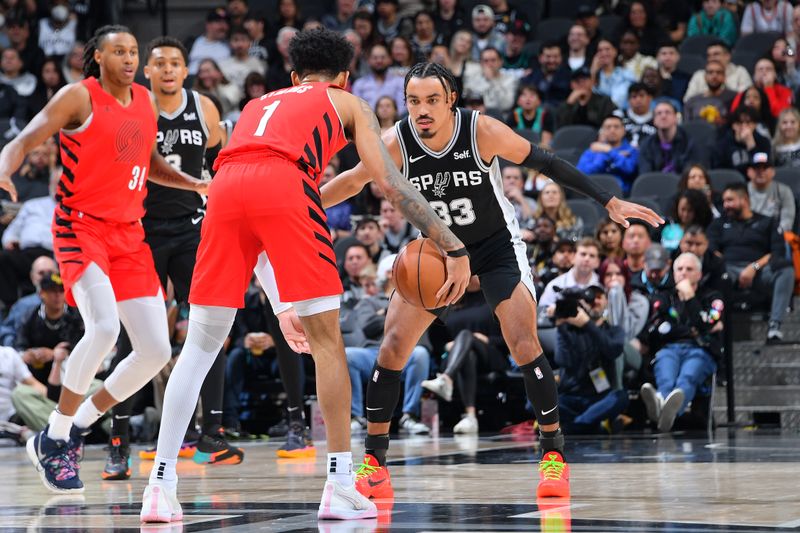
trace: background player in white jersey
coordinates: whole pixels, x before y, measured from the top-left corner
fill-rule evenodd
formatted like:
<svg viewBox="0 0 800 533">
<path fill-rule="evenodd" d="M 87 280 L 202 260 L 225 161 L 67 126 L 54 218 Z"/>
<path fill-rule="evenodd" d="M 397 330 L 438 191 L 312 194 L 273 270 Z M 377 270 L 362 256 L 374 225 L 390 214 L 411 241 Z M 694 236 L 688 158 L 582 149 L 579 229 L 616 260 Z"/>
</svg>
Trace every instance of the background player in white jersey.
<svg viewBox="0 0 800 533">
<path fill-rule="evenodd" d="M 536 334 L 536 305 L 531 273 L 512 206 L 504 196 L 498 157 L 534 169 L 565 185 L 591 197 L 606 207 L 612 219 L 626 226 L 628 218 L 643 219 L 655 226 L 664 221 L 657 214 L 644 207 L 613 197 L 568 163 L 533 145 L 496 119 L 456 107 L 457 95 L 454 78 L 448 70 L 435 63 L 419 63 L 406 76 L 405 95 L 409 116 L 382 135 L 391 155 L 406 177 L 422 194 L 443 220 L 466 245 L 469 252 L 472 274 L 478 276 L 484 295 L 500 322 L 504 338 L 523 375 L 527 395 L 533 406 L 540 428 L 540 443 L 544 454 L 539 466 L 540 481 L 537 491 L 539 497 L 564 497 L 569 495 L 569 469 L 564 459 L 564 439 L 559 426 L 557 386 L 550 365 L 544 356 Z M 392 497 L 393 491 L 386 463 L 390 423 L 399 397 L 401 372 L 418 340 L 440 311 L 426 312 L 395 295 L 390 303 L 385 324 L 385 335 L 366 395 L 368 426 L 365 461 L 358 473 L 357 488 L 367 497 Z M 325 185 L 321 190 L 324 208 L 334 205 L 357 193 L 373 176 L 360 164 Z"/>
</svg>

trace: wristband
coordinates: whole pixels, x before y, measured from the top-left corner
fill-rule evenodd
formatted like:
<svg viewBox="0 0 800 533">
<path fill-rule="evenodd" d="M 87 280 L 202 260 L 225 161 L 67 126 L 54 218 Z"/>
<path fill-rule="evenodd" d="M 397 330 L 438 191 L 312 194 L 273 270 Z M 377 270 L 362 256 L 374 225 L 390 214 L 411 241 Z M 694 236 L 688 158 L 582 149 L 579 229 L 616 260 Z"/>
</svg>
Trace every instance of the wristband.
<svg viewBox="0 0 800 533">
<path fill-rule="evenodd" d="M 469 257 L 469 253 L 464 245 L 460 248 L 455 250 L 449 251 L 446 252 L 447 256 L 453 258 L 463 257 L 465 256 Z"/>
</svg>

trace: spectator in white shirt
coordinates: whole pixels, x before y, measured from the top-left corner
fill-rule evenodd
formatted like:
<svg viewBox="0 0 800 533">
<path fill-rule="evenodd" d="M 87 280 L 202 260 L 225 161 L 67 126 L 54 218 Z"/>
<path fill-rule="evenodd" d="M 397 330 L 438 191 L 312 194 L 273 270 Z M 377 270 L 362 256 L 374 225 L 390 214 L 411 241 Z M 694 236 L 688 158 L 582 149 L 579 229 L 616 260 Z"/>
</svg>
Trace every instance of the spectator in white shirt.
<svg viewBox="0 0 800 533">
<path fill-rule="evenodd" d="M 212 59 L 217 63 L 230 57 L 231 53 L 228 43 L 226 39 L 229 27 L 227 14 L 223 8 L 217 8 L 210 11 L 206 18 L 205 29 L 205 33 L 197 38 L 192 45 L 189 55 L 189 72 L 192 76 L 197 74 L 201 61 L 205 59 Z"/>
</svg>

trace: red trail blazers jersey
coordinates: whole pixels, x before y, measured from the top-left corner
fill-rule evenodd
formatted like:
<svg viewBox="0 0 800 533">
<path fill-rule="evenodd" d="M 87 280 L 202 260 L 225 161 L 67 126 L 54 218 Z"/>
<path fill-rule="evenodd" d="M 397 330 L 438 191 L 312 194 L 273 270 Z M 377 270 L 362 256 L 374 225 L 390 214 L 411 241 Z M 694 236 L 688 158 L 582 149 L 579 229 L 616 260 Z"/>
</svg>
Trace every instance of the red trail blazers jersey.
<svg viewBox="0 0 800 533">
<path fill-rule="evenodd" d="M 146 185 L 151 154 L 157 131 L 157 124 L 148 89 L 135 83 L 131 85 L 132 99 L 127 107 L 122 106 L 113 96 L 104 91 L 96 78 L 92 77 L 80 82 L 88 89 L 91 98 L 92 114 L 82 126 L 74 130 L 62 130 L 60 134 L 61 154 L 63 172 L 58 185 L 56 199 L 66 213 L 76 210 L 101 219 L 117 222 L 133 222 L 145 215 L 143 203 L 147 193 Z"/>
<path fill-rule="evenodd" d="M 296 164 L 318 184 L 323 171 L 331 157 L 347 144 L 341 122 L 328 94 L 328 87 L 340 88 L 329 83 L 314 82 L 274 91 L 249 102 L 243 110 L 227 146 L 220 153 L 214 164 L 215 171 L 228 160 L 257 162 L 267 155 L 279 155 Z"/>
</svg>

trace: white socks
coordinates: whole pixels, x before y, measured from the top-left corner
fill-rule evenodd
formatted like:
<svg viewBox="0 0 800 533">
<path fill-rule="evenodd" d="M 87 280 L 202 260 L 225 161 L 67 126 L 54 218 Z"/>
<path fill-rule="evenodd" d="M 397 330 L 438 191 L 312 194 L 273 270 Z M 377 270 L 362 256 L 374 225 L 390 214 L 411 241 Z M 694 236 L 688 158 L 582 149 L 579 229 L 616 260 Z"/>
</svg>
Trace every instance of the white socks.
<svg viewBox="0 0 800 533">
<path fill-rule="evenodd" d="M 83 429 L 87 429 L 94 423 L 101 418 L 104 413 L 98 410 L 90 397 L 83 401 L 75 415 L 72 423 L 77 427 Z"/>
<path fill-rule="evenodd" d="M 157 456 L 155 459 L 153 468 L 150 475 L 149 482 L 151 484 L 160 484 L 165 486 L 170 489 L 175 489 L 177 485 L 177 480 L 176 467 L 177 459 L 170 459 Z"/>
<path fill-rule="evenodd" d="M 70 431 L 73 423 L 73 416 L 66 415 L 62 414 L 56 407 L 51 413 L 49 417 L 49 428 L 47 434 L 48 437 L 55 440 L 61 440 L 65 441 L 69 440 Z"/>
<path fill-rule="evenodd" d="M 155 464 L 149 480 L 155 482 L 176 485 L 175 465 L 186 430 L 197 403 L 201 387 L 229 332 L 236 314 L 237 309 L 218 307 L 192 305 L 190 309 L 188 333 L 181 353 L 167 383 L 162 412 Z"/>
<path fill-rule="evenodd" d="M 327 453 L 327 479 L 338 483 L 345 488 L 349 488 L 354 485 L 353 472 L 352 452 Z"/>
</svg>

